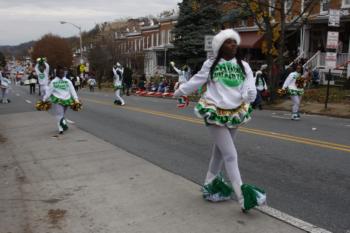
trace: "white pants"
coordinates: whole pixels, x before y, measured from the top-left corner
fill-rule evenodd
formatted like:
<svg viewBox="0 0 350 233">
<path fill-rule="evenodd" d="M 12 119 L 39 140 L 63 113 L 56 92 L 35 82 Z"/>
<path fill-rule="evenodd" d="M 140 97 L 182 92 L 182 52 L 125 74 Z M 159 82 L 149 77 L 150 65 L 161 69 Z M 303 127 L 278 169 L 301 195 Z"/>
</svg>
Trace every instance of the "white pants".
<svg viewBox="0 0 350 233">
<path fill-rule="evenodd" d="M 45 95 L 47 91 L 48 86 L 44 84 L 39 84 L 40 92 L 41 96 L 45 96 Z"/>
<path fill-rule="evenodd" d="M 117 89 L 115 92 L 116 101 L 117 100 L 119 100 L 123 106 L 125 103 L 125 102 L 121 96 L 120 97 L 120 93 L 121 89 Z"/>
<path fill-rule="evenodd" d="M 302 97 L 303 96 L 299 96 L 295 95 L 297 96 L 291 96 L 292 104 L 293 102 L 292 109 L 292 114 L 297 114 L 299 111 L 300 104 Z"/>
<path fill-rule="evenodd" d="M 7 103 L 8 101 L 8 92 L 9 92 L 8 88 L 1 88 L 1 95 L 2 103 Z"/>
<path fill-rule="evenodd" d="M 67 106 L 63 106 L 59 104 L 53 104 L 55 111 L 55 115 L 57 122 L 57 124 L 59 131 L 63 131 L 63 128 L 61 127 L 60 122 L 64 117 L 68 107 Z"/>
<path fill-rule="evenodd" d="M 241 191 L 241 187 L 242 183 L 240 172 L 238 166 L 238 157 L 235 145 L 234 140 L 237 130 L 237 128 L 232 129 L 225 127 L 211 125 L 208 126 L 209 132 L 214 142 L 212 154 L 205 182 L 205 184 L 210 183 L 219 173 L 222 169 L 224 164 L 228 176 L 238 200 L 240 202 L 244 199 Z"/>
</svg>

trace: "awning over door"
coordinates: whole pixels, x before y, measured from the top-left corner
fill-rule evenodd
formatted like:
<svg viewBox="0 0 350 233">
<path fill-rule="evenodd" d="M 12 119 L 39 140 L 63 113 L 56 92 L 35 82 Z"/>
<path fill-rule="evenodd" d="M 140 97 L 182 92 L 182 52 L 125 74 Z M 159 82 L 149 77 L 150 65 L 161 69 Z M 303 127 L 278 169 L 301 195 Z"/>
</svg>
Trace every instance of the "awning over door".
<svg viewBox="0 0 350 233">
<path fill-rule="evenodd" d="M 261 48 L 261 44 L 263 37 L 263 35 L 257 35 L 259 34 L 255 31 L 253 32 L 239 32 L 239 33 L 241 37 L 241 43 L 239 47 L 244 48 Z"/>
</svg>

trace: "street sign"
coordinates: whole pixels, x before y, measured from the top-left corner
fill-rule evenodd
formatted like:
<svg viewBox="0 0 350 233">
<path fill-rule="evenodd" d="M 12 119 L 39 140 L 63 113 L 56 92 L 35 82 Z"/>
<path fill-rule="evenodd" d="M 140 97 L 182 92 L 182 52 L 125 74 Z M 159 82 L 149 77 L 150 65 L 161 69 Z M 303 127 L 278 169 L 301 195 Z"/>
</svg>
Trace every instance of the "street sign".
<svg viewBox="0 0 350 233">
<path fill-rule="evenodd" d="M 205 35 L 205 39 L 204 43 L 205 47 L 204 50 L 208 52 L 212 51 L 212 41 L 214 36 L 212 35 Z"/>
<path fill-rule="evenodd" d="M 339 32 L 332 31 L 328 31 L 327 36 L 327 43 L 326 48 L 329 49 L 337 49 L 338 47 Z"/>
<path fill-rule="evenodd" d="M 327 69 L 332 69 L 336 68 L 337 57 L 337 53 L 333 52 L 326 52 L 325 63 Z"/>
<path fill-rule="evenodd" d="M 340 10 L 330 9 L 329 11 L 329 15 L 328 26 L 335 27 L 339 27 L 340 21 Z"/>
</svg>

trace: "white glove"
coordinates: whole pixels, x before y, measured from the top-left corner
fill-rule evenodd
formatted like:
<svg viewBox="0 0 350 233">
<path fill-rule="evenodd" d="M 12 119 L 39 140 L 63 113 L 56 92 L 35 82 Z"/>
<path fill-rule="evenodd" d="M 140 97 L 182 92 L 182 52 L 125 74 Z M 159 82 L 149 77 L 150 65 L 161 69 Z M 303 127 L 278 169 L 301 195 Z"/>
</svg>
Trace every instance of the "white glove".
<svg viewBox="0 0 350 233">
<path fill-rule="evenodd" d="M 174 66 L 176 64 L 172 61 L 170 62 L 171 66 Z"/>
</svg>

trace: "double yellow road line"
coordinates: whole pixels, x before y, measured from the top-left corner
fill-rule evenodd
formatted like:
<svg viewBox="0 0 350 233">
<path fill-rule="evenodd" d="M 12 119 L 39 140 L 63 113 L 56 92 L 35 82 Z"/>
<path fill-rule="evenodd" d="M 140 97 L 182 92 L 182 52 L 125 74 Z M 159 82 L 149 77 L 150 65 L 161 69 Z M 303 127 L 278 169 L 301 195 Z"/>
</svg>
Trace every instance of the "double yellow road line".
<svg viewBox="0 0 350 233">
<path fill-rule="evenodd" d="M 350 152 L 350 145 L 346 145 L 340 144 L 319 140 L 312 139 L 303 137 L 294 136 L 287 134 L 269 131 L 250 128 L 244 127 L 240 127 L 238 131 L 256 135 L 292 142 L 309 145 L 319 147 L 335 150 L 346 152 Z M 131 111 L 144 113 L 156 116 L 162 117 L 189 122 L 197 124 L 204 124 L 203 121 L 197 118 L 190 117 L 152 110 L 141 108 L 129 106 L 120 106 L 119 108 L 125 109 Z M 83 100 L 99 104 L 111 106 L 115 107 L 115 105 L 111 103 L 103 101 L 95 100 L 91 99 L 83 98 Z"/>
</svg>

